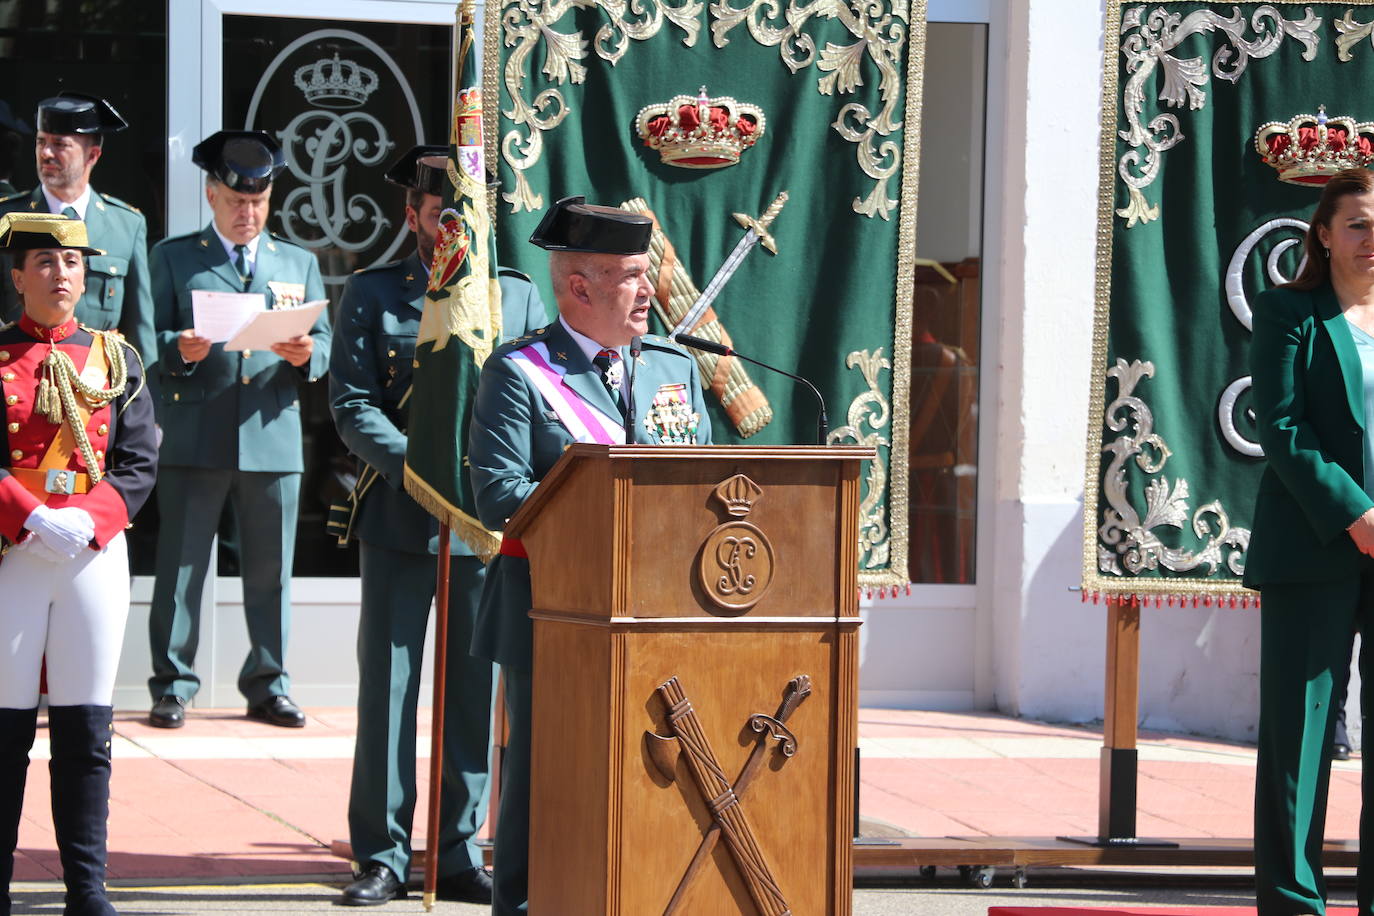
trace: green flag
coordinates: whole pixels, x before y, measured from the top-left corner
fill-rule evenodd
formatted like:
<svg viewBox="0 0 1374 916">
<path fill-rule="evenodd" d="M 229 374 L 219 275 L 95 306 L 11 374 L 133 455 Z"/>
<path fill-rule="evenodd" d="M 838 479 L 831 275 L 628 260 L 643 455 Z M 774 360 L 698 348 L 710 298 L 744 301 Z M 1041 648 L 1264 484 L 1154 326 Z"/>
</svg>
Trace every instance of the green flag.
<svg viewBox="0 0 1374 916">
<path fill-rule="evenodd" d="M 448 168 L 449 186 L 444 196 L 429 283 L 417 341 L 405 471 L 405 489 L 421 505 L 447 525 L 485 561 L 495 554 L 500 537 L 486 530 L 476 518 L 465 458 L 471 407 L 482 365 L 501 335 L 500 291 L 496 276 L 485 175 L 481 93 L 473 52 L 474 34 L 472 4 L 467 0 L 459 13 L 459 51 Z"/>
<path fill-rule="evenodd" d="M 1374 105 L 1367 90 L 1374 76 L 1374 6 L 1369 3 L 1112 3 L 1107 6 L 1096 320 L 1085 503 L 1083 582 L 1087 593 L 1171 603 L 1181 599 L 1247 604 L 1252 595 L 1240 586 L 1263 458 L 1250 402 L 1251 302 L 1258 293 L 1295 276 L 1302 253 L 1301 240 L 1319 196 L 1321 181 L 1286 169 L 1274 154 L 1290 146 L 1305 153 L 1374 146 Z"/>
<path fill-rule="evenodd" d="M 622 206 L 654 216 L 650 274 L 657 290 L 650 330 L 662 334 L 676 328 L 750 229 L 756 240 L 710 307 L 682 329 L 812 380 L 824 395 L 832 422 L 830 443 L 873 445 L 880 456 L 864 469 L 859 552 L 860 581 L 877 587 L 907 581 L 906 477 L 915 214 L 925 3 L 890 0 L 831 4 L 753 0 L 647 0 L 643 3 L 567 3 L 560 0 L 500 0 L 487 13 L 486 90 L 495 104 L 489 146 L 502 184 L 495 221 L 504 264 L 531 274 L 551 302 L 543 253 L 525 243 L 546 208 L 560 198 L 584 194 L 589 203 Z M 812 444 L 817 438 L 817 403 L 810 392 L 779 375 L 710 354 L 698 357 L 717 444 Z"/>
</svg>

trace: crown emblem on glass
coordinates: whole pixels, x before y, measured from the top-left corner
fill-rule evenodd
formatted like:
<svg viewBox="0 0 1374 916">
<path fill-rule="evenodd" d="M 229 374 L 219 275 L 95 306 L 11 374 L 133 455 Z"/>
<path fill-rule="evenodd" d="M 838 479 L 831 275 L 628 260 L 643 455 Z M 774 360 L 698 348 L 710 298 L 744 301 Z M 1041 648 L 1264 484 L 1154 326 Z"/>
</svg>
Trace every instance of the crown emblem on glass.
<svg viewBox="0 0 1374 916">
<path fill-rule="evenodd" d="M 349 108 L 361 106 L 379 85 L 377 73 L 351 60 L 341 60 L 336 51 L 331 61 L 328 57 L 300 67 L 295 72 L 294 83 L 303 93 L 306 99 L 316 106 L 326 108 Z"/>
<path fill-rule="evenodd" d="M 738 162 L 743 151 L 752 146 L 765 134 L 765 118 L 761 108 L 726 96 L 708 97 L 704 85 L 696 96 L 679 95 L 666 102 L 647 105 L 635 116 L 634 128 L 648 148 L 657 150 L 663 163 L 682 168 L 705 169 L 721 168 Z"/>
<path fill-rule="evenodd" d="M 1300 114 L 1285 122 L 1271 122 L 1260 126 L 1255 137 L 1255 147 L 1262 159 L 1277 170 L 1279 179 L 1288 183 L 1319 187 L 1340 170 L 1374 165 L 1374 123 L 1357 122 L 1352 116 L 1327 116 L 1324 106 L 1319 106 L 1317 115 Z"/>
</svg>

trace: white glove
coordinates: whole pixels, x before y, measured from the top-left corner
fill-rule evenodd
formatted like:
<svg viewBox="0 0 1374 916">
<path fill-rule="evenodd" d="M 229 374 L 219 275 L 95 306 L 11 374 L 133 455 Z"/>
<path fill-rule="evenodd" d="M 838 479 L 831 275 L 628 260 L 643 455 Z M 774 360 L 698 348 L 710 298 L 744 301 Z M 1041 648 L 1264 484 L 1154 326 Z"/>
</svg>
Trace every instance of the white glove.
<svg viewBox="0 0 1374 916">
<path fill-rule="evenodd" d="M 41 539 L 46 546 L 67 559 L 73 559 L 89 544 L 95 533 L 93 518 L 84 509 L 74 506 L 51 509 L 44 505 L 40 505 L 32 511 L 24 526 Z"/>
<path fill-rule="evenodd" d="M 11 553 L 23 551 L 27 556 L 55 564 L 65 563 L 68 559 L 59 554 L 46 545 L 37 535 L 32 535 L 11 548 Z"/>
</svg>

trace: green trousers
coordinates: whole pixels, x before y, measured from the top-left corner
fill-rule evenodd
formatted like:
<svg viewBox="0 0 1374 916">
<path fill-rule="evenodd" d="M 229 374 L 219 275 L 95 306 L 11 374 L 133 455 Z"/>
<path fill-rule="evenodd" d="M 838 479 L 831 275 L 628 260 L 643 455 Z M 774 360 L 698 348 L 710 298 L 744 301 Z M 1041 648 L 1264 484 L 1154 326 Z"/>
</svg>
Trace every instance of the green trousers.
<svg viewBox="0 0 1374 916">
<path fill-rule="evenodd" d="M 362 596 L 357 646 L 359 677 L 357 733 L 348 812 L 349 830 L 354 859 L 363 867 L 383 864 L 405 881 L 411 865 L 413 820 L 417 802 L 416 773 L 417 706 L 431 697 L 420 697 L 421 666 L 436 577 L 436 557 L 394 550 L 363 542 L 360 546 Z M 453 556 L 450 561 L 446 681 L 440 821 L 438 844 L 439 877 L 450 877 L 482 865 L 482 852 L 472 837 L 486 817 L 493 679 L 493 663 L 468 654 L 485 567 L 473 556 Z M 437 845 L 432 834 L 428 841 L 431 852 Z"/>
<path fill-rule="evenodd" d="M 1362 710 L 1374 703 L 1369 667 L 1370 622 L 1374 619 L 1374 563 L 1369 570 L 1361 577 L 1337 582 L 1277 584 L 1263 586 L 1261 617 L 1260 710 L 1255 798 L 1255 850 L 1258 916 L 1292 916 L 1304 913 L 1325 914 L 1326 887 L 1321 865 L 1339 673 L 1349 665 L 1355 633 L 1362 633 L 1360 661 Z M 1362 784 L 1358 894 L 1360 915 L 1374 916 L 1374 873 L 1370 842 L 1374 842 L 1371 774 L 1366 770 Z"/>
<path fill-rule="evenodd" d="M 250 647 L 238 677 L 238 687 L 250 706 L 289 692 L 290 684 L 284 662 L 290 627 L 290 583 L 294 554 L 300 474 L 174 467 L 160 467 L 156 492 L 160 517 L 155 583 L 149 618 L 150 653 L 153 673 L 148 682 L 153 701 L 167 695 L 191 699 L 201 686 L 194 667 L 200 636 L 200 599 L 210 560 L 210 551 L 226 502 L 232 501 L 239 526 L 239 549 L 244 608 Z"/>
</svg>

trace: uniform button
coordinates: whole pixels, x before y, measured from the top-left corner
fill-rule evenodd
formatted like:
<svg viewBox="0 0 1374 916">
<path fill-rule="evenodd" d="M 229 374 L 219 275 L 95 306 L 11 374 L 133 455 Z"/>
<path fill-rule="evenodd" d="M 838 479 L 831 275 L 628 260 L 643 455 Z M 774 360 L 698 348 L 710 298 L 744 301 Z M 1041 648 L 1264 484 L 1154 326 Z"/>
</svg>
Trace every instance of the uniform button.
<svg viewBox="0 0 1374 916">
<path fill-rule="evenodd" d="M 101 424 L 97 430 L 97 434 L 103 436 L 108 433 L 108 424 Z"/>
<path fill-rule="evenodd" d="M 15 433 L 19 432 L 20 428 L 20 424 L 16 422 L 11 422 L 8 426 L 8 431 L 11 433 Z"/>
<path fill-rule="evenodd" d="M 18 395 L 10 395 L 6 397 L 6 404 L 12 406 L 18 403 L 19 399 Z"/>
<path fill-rule="evenodd" d="M 242 354 L 244 358 L 251 358 L 252 354 L 252 350 L 244 350 Z"/>
<path fill-rule="evenodd" d="M 175 401 L 179 401 L 180 397 L 180 396 L 179 392 L 173 394 L 173 400 Z"/>
<path fill-rule="evenodd" d="M 103 450 L 97 450 L 93 453 L 97 459 L 103 459 L 104 455 Z"/>
<path fill-rule="evenodd" d="M 118 275 L 118 270 L 117 266 L 112 266 L 108 269 L 111 275 Z"/>
<path fill-rule="evenodd" d="M 7 372 L 0 376 L 0 380 L 7 382 L 14 381 L 16 377 L 16 374 L 12 372 Z"/>
<path fill-rule="evenodd" d="M 250 382 L 250 378 L 247 376 L 243 376 L 241 379 L 241 383 L 244 385 L 248 385 Z"/>
<path fill-rule="evenodd" d="M 11 452 L 11 458 L 16 461 L 23 458 L 23 451 L 16 449 Z"/>
<path fill-rule="evenodd" d="M 7 361 L 10 359 L 10 355 L 9 351 L 0 350 L 0 361 Z"/>
<path fill-rule="evenodd" d="M 398 352 L 393 349 L 389 350 L 388 351 L 388 356 L 391 357 L 396 357 Z"/>
</svg>

